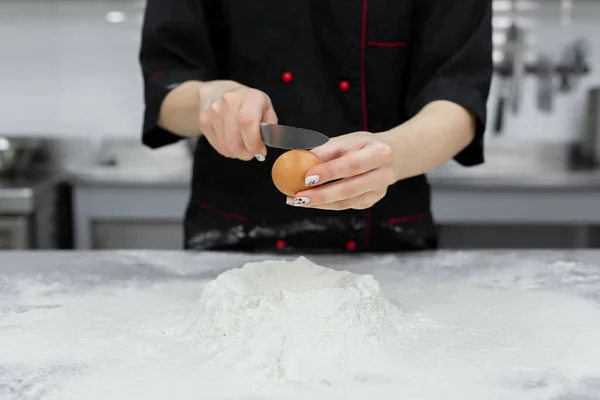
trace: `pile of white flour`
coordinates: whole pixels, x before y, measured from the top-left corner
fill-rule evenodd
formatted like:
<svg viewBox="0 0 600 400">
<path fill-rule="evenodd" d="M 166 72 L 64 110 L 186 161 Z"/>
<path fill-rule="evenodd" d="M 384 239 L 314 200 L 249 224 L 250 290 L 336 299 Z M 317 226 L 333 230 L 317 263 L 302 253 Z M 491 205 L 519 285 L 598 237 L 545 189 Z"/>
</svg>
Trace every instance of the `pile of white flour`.
<svg viewBox="0 0 600 400">
<path fill-rule="evenodd" d="M 370 275 L 359 275 L 319 266 L 300 256 L 296 261 L 269 261 L 245 264 L 242 268 L 226 271 L 206 285 L 199 300 L 180 326 L 172 332 L 193 340 L 211 352 L 213 367 L 244 373 L 252 372 L 285 382 L 329 382 L 337 378 L 362 378 L 373 375 L 387 375 L 397 360 L 396 345 L 407 340 L 413 319 L 382 296 L 378 282 Z"/>
</svg>

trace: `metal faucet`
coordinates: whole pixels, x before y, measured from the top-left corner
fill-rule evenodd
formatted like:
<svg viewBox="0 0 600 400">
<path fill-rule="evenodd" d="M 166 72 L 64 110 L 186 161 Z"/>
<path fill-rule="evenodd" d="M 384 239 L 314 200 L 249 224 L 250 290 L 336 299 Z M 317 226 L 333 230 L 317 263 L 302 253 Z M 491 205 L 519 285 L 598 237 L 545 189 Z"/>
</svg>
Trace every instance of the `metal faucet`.
<svg viewBox="0 0 600 400">
<path fill-rule="evenodd" d="M 114 166 L 117 164 L 116 157 L 109 155 L 106 146 L 106 142 L 104 138 L 100 137 L 94 137 L 91 144 L 92 150 L 92 160 L 95 165 L 106 166 Z"/>
</svg>

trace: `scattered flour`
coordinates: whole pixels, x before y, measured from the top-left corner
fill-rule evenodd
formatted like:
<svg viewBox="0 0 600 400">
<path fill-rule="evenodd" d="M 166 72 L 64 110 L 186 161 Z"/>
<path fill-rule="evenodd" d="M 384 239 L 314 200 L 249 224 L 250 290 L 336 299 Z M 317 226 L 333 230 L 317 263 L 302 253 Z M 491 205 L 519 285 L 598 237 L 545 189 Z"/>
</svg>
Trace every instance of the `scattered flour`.
<svg viewBox="0 0 600 400">
<path fill-rule="evenodd" d="M 248 255 L 226 255 L 226 267 L 206 255 L 177 255 L 164 261 L 123 262 L 121 256 L 101 257 L 81 265 L 53 265 L 51 256 L 43 268 L 28 270 L 28 266 L 15 263 L 15 274 L 0 264 L 0 400 L 119 400 L 123 399 L 242 400 L 418 399 L 423 400 L 534 400 L 600 399 L 600 287 L 598 265 L 555 261 L 561 257 L 540 258 L 523 256 L 442 255 L 399 259 L 359 258 L 346 268 L 358 274 L 372 273 L 375 278 L 330 270 L 301 259 L 291 263 L 274 262 L 253 264 L 225 273 L 213 281 L 215 271 L 238 266 L 247 260 Z M 177 273 L 167 273 L 169 263 Z M 173 327 L 172 335 L 164 332 Z"/>
<path fill-rule="evenodd" d="M 222 367 L 263 372 L 266 376 L 283 381 L 310 382 L 362 376 L 366 374 L 389 372 L 394 362 L 394 351 L 399 342 L 406 341 L 411 323 L 411 318 L 382 296 L 378 282 L 370 275 L 359 275 L 320 266 L 302 257 L 292 261 L 267 261 L 247 264 L 240 268 L 227 271 L 206 285 L 198 302 L 181 325 L 172 332 L 193 338 L 213 352 L 213 362 Z"/>
</svg>

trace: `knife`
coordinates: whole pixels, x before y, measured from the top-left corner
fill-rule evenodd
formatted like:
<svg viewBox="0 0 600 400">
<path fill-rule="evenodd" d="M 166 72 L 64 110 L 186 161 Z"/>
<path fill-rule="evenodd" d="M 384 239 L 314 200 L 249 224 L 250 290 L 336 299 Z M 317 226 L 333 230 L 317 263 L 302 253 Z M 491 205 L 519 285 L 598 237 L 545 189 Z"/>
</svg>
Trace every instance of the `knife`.
<svg viewBox="0 0 600 400">
<path fill-rule="evenodd" d="M 329 138 L 326 136 L 316 131 L 300 128 L 282 125 L 265 123 L 260 123 L 260 129 L 262 138 L 267 146 L 283 149 L 311 149 L 322 145 L 328 142 Z"/>
</svg>

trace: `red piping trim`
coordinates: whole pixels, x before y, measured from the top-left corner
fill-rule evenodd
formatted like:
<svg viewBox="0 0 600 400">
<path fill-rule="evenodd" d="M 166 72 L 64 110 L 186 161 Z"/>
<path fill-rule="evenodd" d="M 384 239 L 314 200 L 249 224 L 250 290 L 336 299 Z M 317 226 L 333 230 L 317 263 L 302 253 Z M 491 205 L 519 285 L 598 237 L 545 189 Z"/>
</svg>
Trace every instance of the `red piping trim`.
<svg viewBox="0 0 600 400">
<path fill-rule="evenodd" d="M 409 46 L 407 42 L 384 42 L 370 41 L 367 43 L 371 46 L 380 47 L 405 47 Z"/>
<path fill-rule="evenodd" d="M 392 218 L 387 220 L 387 224 L 393 224 L 411 221 L 418 220 L 426 217 L 430 215 L 430 212 L 425 212 L 427 213 L 423 213 L 416 215 L 411 216 L 403 217 Z"/>
<path fill-rule="evenodd" d="M 368 0 L 362 0 L 361 34 L 361 58 L 360 62 L 361 74 L 361 95 L 363 118 L 363 127 L 365 131 L 369 131 L 368 116 L 367 98 L 366 91 L 366 83 L 365 62 L 366 46 L 367 42 L 366 38 L 367 28 L 367 18 Z M 367 216 L 364 241 L 364 249 L 368 248 L 370 240 L 372 220 L 372 210 L 370 207 L 367 211 Z"/>
<path fill-rule="evenodd" d="M 228 218 L 235 219 L 241 221 L 247 221 L 249 220 L 245 217 L 240 215 L 227 212 L 219 209 L 203 202 L 198 201 L 196 200 L 192 200 L 192 202 L 196 205 L 206 209 L 217 214 L 224 216 Z"/>
<path fill-rule="evenodd" d="M 368 114 L 367 109 L 366 86 L 365 59 L 366 49 L 367 8 L 368 0 L 362 0 L 362 6 L 361 31 L 361 94 L 363 117 L 364 130 L 368 132 Z"/>
<path fill-rule="evenodd" d="M 152 73 L 149 77 L 148 79 L 151 80 L 156 78 L 165 73 L 165 71 L 159 71 Z"/>
</svg>

